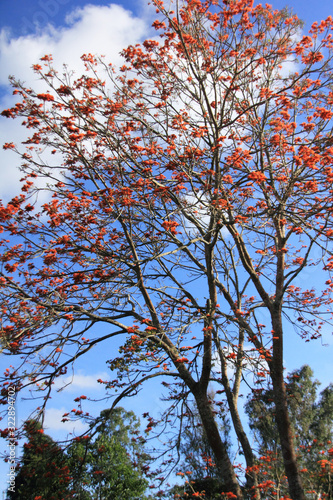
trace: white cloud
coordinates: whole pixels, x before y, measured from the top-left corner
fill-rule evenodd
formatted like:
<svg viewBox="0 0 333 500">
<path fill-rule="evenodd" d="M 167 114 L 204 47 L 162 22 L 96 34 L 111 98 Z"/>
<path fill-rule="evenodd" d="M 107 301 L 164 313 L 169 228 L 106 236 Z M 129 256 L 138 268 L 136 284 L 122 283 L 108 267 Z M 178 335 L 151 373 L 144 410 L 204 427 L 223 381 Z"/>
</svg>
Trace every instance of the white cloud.
<svg viewBox="0 0 333 500">
<path fill-rule="evenodd" d="M 12 74 L 23 80 L 32 81 L 32 74 L 30 69 L 32 65 L 38 63 L 40 57 L 46 54 L 52 54 L 57 68 L 61 69 L 63 63 L 68 64 L 69 68 L 81 71 L 83 67 L 79 57 L 84 53 L 92 53 L 106 56 L 106 60 L 117 65 L 121 60 L 119 52 L 129 44 L 137 43 L 147 33 L 147 27 L 144 20 L 135 17 L 128 11 L 118 5 L 111 4 L 107 6 L 97 6 L 87 5 L 83 8 L 77 9 L 67 16 L 65 27 L 56 28 L 51 25 L 46 26 L 42 31 L 32 35 L 22 36 L 18 38 L 11 38 L 9 30 L 2 30 L 0 37 L 0 59 L 1 67 L 5 69 L 0 80 L 0 84 L 7 84 L 7 75 Z"/>
<path fill-rule="evenodd" d="M 77 374 L 69 375 L 65 377 L 58 378 L 54 385 L 54 389 L 58 390 L 64 387 L 63 391 L 75 393 L 74 392 L 85 390 L 84 395 L 89 395 L 85 393 L 88 391 L 99 391 L 104 390 L 104 386 L 96 381 L 99 379 L 103 380 L 108 380 L 110 377 L 110 373 L 104 372 L 93 374 L 86 375 L 80 371 Z"/>
<path fill-rule="evenodd" d="M 110 373 L 102 372 L 91 374 L 86 374 L 79 370 L 77 374 L 69 375 L 58 378 L 53 387 L 55 391 L 59 391 L 57 396 L 55 392 L 53 399 L 55 403 L 61 398 L 61 403 L 67 406 L 46 408 L 45 414 L 44 425 L 46 432 L 51 432 L 60 431 L 67 434 L 71 433 L 77 435 L 87 430 L 87 426 L 81 420 L 62 422 L 63 415 L 69 412 L 68 418 L 75 416 L 71 411 L 72 408 L 79 409 L 78 403 L 72 400 L 84 394 L 87 398 L 97 399 L 104 395 L 104 385 L 97 382 L 98 379 L 107 380 L 110 378 Z M 83 411 L 90 411 L 92 407 L 91 403 L 88 399 L 83 401 Z M 98 396 L 95 395 L 98 391 Z"/>
<path fill-rule="evenodd" d="M 106 62 L 116 65 L 123 64 L 120 54 L 121 50 L 130 44 L 134 44 L 147 37 L 149 33 L 147 20 L 149 16 L 145 13 L 145 19 L 136 17 L 129 11 L 118 5 L 111 4 L 104 6 L 98 6 L 88 5 L 74 10 L 66 17 L 66 26 L 58 28 L 48 25 L 32 34 L 15 38 L 11 36 L 10 31 L 4 29 L 0 33 L 0 65 L 1 69 L 0 82 L 2 93 L 0 100 L 0 109 L 5 109 L 13 105 L 17 99 L 12 96 L 12 90 L 8 83 L 8 76 L 13 75 L 18 79 L 38 91 L 45 90 L 45 85 L 43 81 L 37 79 L 31 68 L 46 54 L 52 54 L 55 68 L 62 73 L 64 63 L 79 76 L 84 72 L 84 66 L 80 58 L 83 53 L 91 53 L 97 55 L 104 55 Z M 0 118 L 0 197 L 7 199 L 17 194 L 19 187 L 19 180 L 22 176 L 18 169 L 20 162 L 18 157 L 9 151 L 2 151 L 2 145 L 6 142 L 13 142 L 18 144 L 28 136 L 27 132 L 20 124 L 19 120 L 13 121 L 6 118 Z"/>
<path fill-rule="evenodd" d="M 51 408 L 47 409 L 45 413 L 44 426 L 46 432 L 48 433 L 51 431 L 62 431 L 68 433 L 74 433 L 77 435 L 87 430 L 87 426 L 81 421 L 72 421 L 62 422 L 63 415 L 69 411 L 63 407 L 61 408 Z"/>
<path fill-rule="evenodd" d="M 211 216 L 210 201 L 206 195 L 201 192 L 192 192 L 185 195 L 184 198 L 184 206 L 186 203 L 187 213 L 192 215 L 192 220 L 186 219 L 182 217 L 183 228 L 187 235 L 191 238 L 199 234 L 196 223 L 203 229 L 207 230 L 209 225 Z M 220 233 L 224 240 L 229 239 L 229 232 L 227 228 L 223 227 Z M 223 213 L 224 217 L 228 217 L 228 213 Z"/>
</svg>

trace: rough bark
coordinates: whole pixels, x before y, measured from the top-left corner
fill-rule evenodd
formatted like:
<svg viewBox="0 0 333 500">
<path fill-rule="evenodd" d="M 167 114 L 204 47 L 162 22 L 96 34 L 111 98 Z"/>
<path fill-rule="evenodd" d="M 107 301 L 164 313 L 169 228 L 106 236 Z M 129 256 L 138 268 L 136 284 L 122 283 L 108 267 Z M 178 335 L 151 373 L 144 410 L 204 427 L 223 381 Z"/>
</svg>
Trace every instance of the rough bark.
<svg viewBox="0 0 333 500">
<path fill-rule="evenodd" d="M 273 356 L 270 362 L 269 361 L 272 380 L 274 395 L 274 400 L 276 412 L 276 420 L 281 446 L 285 470 L 288 480 L 290 496 L 294 500 L 306 500 L 298 467 L 294 446 L 293 433 L 287 405 L 287 397 L 283 373 L 283 334 L 281 313 L 279 309 L 272 317 L 272 324 L 274 332 L 273 347 Z"/>
<path fill-rule="evenodd" d="M 234 468 L 231 462 L 227 451 L 225 445 L 222 440 L 209 403 L 206 393 L 198 386 L 194 392 L 195 399 L 201 420 L 204 429 L 210 446 L 214 454 L 217 469 L 218 469 L 225 487 L 225 492 L 232 492 L 236 496 L 238 500 L 243 500 L 244 497 L 237 478 L 235 472 Z"/>
<path fill-rule="evenodd" d="M 241 419 L 239 415 L 237 404 L 237 400 L 235 396 L 232 392 L 227 374 L 227 366 L 223 357 L 223 352 L 220 356 L 222 367 L 222 383 L 225 390 L 233 426 L 243 451 L 247 467 L 246 478 L 246 490 L 250 493 L 252 498 L 260 499 L 260 493 L 258 487 L 257 475 L 254 471 L 253 467 L 255 466 L 255 457 L 249 441 L 243 427 Z"/>
</svg>

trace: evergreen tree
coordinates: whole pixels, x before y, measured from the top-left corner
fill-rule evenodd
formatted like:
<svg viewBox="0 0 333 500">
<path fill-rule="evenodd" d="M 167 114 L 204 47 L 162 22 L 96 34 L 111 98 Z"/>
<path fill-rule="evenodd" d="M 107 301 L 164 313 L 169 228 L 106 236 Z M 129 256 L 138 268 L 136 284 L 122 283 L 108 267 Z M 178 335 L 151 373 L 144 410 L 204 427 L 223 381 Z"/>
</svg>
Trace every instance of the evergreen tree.
<svg viewBox="0 0 333 500">
<path fill-rule="evenodd" d="M 112 413 L 108 410 L 102 410 L 97 427 L 97 437 L 90 447 L 88 457 L 88 468 L 90 475 L 90 487 L 94 492 L 92 499 L 115 500 L 143 500 L 145 490 L 148 484 L 144 478 L 140 467 L 148 457 L 144 452 L 142 443 L 139 437 L 139 429 L 140 423 L 133 412 L 127 412 L 122 408 L 115 408 Z"/>
<path fill-rule="evenodd" d="M 325 496 L 332 499 L 330 476 L 333 465 L 331 461 L 333 434 L 333 385 L 331 384 L 322 391 L 318 397 L 319 381 L 313 379 L 313 371 L 307 364 L 297 370 L 291 372 L 287 378 L 287 384 L 288 404 L 299 462 L 303 476 L 303 482 L 309 494 Z M 268 390 L 258 389 L 248 400 L 245 409 L 250 419 L 250 426 L 259 445 L 258 450 L 265 476 L 262 482 L 273 481 L 272 488 L 278 495 L 287 493 L 287 486 L 283 466 L 281 448 L 275 421 L 275 409 L 273 401 L 273 390 L 269 386 Z"/>
<path fill-rule="evenodd" d="M 91 479 L 88 468 L 89 468 L 90 456 L 90 443 L 86 440 L 77 438 L 70 446 L 67 450 L 67 461 L 71 474 L 71 489 L 75 498 L 82 500 L 91 500 L 92 498 L 91 494 L 88 490 L 89 486 L 91 483 Z"/>
<path fill-rule="evenodd" d="M 44 433 L 40 423 L 34 420 L 28 420 L 25 425 L 25 432 L 28 440 L 24 445 L 24 449 L 21 464 L 15 482 L 15 491 L 7 490 L 7 500 L 63 500 L 71 497 L 69 491 L 70 474 L 66 461 L 63 450 L 54 442 L 52 438 Z"/>
<path fill-rule="evenodd" d="M 7 490 L 7 500 L 63 500 L 74 498 L 81 500 L 146 500 L 144 493 L 148 485 L 147 481 L 143 476 L 143 469 L 149 459 L 148 455 L 144 453 L 143 443 L 139 436 L 139 421 L 133 412 L 128 412 L 121 408 L 116 408 L 112 411 L 104 410 L 91 426 L 91 433 L 95 437 L 91 439 L 86 436 L 76 439 L 66 451 L 56 444 L 51 437 L 45 434 L 40 424 L 33 420 L 28 421 L 25 427 L 28 440 L 24 445 L 24 450 L 19 471 L 16 478 L 15 492 Z"/>
</svg>

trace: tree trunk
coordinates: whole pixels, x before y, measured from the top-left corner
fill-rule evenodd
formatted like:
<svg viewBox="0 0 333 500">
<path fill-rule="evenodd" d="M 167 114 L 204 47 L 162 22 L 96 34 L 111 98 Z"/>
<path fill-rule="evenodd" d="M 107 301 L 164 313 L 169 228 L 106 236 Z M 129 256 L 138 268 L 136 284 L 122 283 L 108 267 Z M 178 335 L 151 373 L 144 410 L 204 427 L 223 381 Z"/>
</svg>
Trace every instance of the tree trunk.
<svg viewBox="0 0 333 500">
<path fill-rule="evenodd" d="M 221 355 L 220 357 L 222 364 L 222 383 L 224 387 L 232 420 L 234 429 L 243 451 L 247 466 L 246 479 L 246 487 L 252 498 L 260 499 L 260 493 L 258 486 L 257 475 L 254 468 L 255 466 L 255 457 L 253 451 L 243 427 L 241 419 L 238 412 L 237 401 L 232 392 L 227 375 L 227 367 Z"/>
<path fill-rule="evenodd" d="M 297 464 L 296 455 L 294 446 L 293 433 L 289 416 L 287 401 L 287 397 L 283 373 L 283 334 L 281 312 L 279 309 L 272 317 L 273 335 L 273 356 L 269 363 L 273 387 L 274 400 L 276 413 L 275 417 L 281 445 L 282 452 L 285 471 L 288 481 L 290 497 L 294 500 L 306 500 L 303 488 L 302 483 Z"/>
<path fill-rule="evenodd" d="M 238 500 L 243 500 L 244 497 L 235 473 L 234 468 L 230 460 L 228 453 L 219 433 L 217 425 L 206 394 L 199 386 L 197 389 L 193 391 L 201 421 L 207 437 L 210 446 L 214 454 L 215 461 L 225 487 L 225 492 L 231 492 L 235 494 Z"/>
</svg>

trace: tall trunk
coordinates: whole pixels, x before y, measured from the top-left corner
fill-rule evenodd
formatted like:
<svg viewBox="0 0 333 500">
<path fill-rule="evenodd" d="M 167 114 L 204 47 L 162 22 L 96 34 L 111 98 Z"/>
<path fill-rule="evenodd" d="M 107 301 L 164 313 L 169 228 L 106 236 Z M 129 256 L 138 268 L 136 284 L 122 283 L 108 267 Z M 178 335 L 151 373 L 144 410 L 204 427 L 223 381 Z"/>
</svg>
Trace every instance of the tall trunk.
<svg viewBox="0 0 333 500">
<path fill-rule="evenodd" d="M 276 415 L 276 420 L 281 446 L 285 471 L 288 481 L 290 497 L 294 500 L 305 500 L 305 496 L 297 464 L 296 455 L 294 446 L 293 433 L 287 405 L 287 395 L 284 381 L 283 370 L 283 331 L 282 326 L 281 309 L 272 314 L 273 338 L 273 355 L 269 363 L 273 387 L 274 399 Z"/>
<path fill-rule="evenodd" d="M 236 476 L 234 468 L 231 462 L 225 445 L 222 440 L 212 411 L 205 391 L 202 391 L 199 385 L 194 392 L 193 391 L 202 424 L 210 446 L 214 454 L 215 462 L 225 486 L 225 492 L 232 492 L 236 496 L 238 500 L 243 500 L 243 494 Z"/>
<path fill-rule="evenodd" d="M 260 499 L 260 493 L 258 485 L 257 475 L 255 471 L 255 457 L 251 446 L 243 427 L 241 419 L 239 415 L 237 404 L 237 400 L 230 387 L 229 380 L 227 374 L 227 367 L 222 353 L 220 357 L 222 368 L 222 383 L 224 387 L 233 424 L 234 429 L 243 451 L 246 462 L 247 469 L 246 476 L 246 488 L 251 495 L 251 498 Z"/>
</svg>

